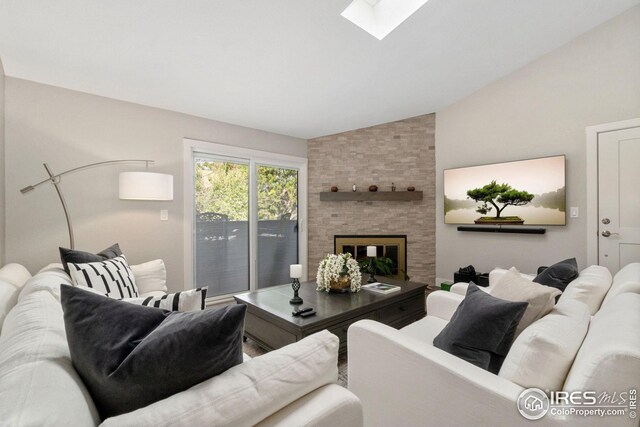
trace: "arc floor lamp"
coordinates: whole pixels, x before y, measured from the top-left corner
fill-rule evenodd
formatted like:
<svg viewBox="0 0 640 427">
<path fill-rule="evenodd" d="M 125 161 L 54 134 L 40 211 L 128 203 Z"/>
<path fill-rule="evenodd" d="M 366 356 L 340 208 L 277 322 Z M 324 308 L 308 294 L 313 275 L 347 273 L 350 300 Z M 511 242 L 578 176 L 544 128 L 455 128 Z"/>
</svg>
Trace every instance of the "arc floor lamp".
<svg viewBox="0 0 640 427">
<path fill-rule="evenodd" d="M 155 173 L 146 171 L 134 172 L 121 172 L 119 176 L 119 198 L 123 200 L 155 200 L 162 201 L 173 200 L 173 176 L 168 174 Z M 148 169 L 149 164 L 153 164 L 154 160 L 113 160 L 88 164 L 67 170 L 57 174 L 53 173 L 47 163 L 42 163 L 49 177 L 39 182 L 20 189 L 21 193 L 25 194 L 46 183 L 51 183 L 55 188 L 58 196 L 62 205 L 66 220 L 69 234 L 70 248 L 74 250 L 74 237 L 72 224 L 67 205 L 65 201 L 60 183 L 63 176 L 95 167 L 120 164 L 144 163 Z"/>
</svg>

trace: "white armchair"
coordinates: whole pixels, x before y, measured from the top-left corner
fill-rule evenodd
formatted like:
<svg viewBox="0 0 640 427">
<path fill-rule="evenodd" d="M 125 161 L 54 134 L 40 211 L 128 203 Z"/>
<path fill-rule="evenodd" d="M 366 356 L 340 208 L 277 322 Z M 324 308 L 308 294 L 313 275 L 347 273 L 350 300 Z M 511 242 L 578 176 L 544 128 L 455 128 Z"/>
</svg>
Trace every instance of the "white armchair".
<svg viewBox="0 0 640 427">
<path fill-rule="evenodd" d="M 427 298 L 427 317 L 399 330 L 371 320 L 363 320 L 355 323 L 348 329 L 349 355 L 349 388 L 362 402 L 365 426 L 517 426 L 531 425 L 517 410 L 517 399 L 525 388 L 506 378 L 493 374 L 433 346 L 433 340 L 448 323 L 464 296 L 459 294 L 464 288 L 460 285 L 457 292 L 435 291 Z M 640 320 L 640 295 L 619 294 L 640 289 L 640 263 L 629 266 L 626 276 L 632 276 L 632 283 L 614 279 L 612 284 L 611 275 L 601 267 L 586 268 L 572 284 L 574 288 L 564 296 L 598 308 L 608 292 L 616 295 L 591 319 L 591 325 L 566 378 L 561 380 L 566 390 L 628 390 L 640 383 L 640 339 L 635 326 Z M 536 426 L 555 426 L 564 425 L 595 426 L 602 425 L 637 426 L 637 421 L 625 416 L 607 418 L 549 415 L 535 422 Z M 593 289 L 596 283 L 605 292 L 580 292 L 581 289 Z M 588 297 L 600 300 L 588 302 L 583 300 Z M 612 325 L 616 325 L 617 331 L 612 335 Z M 582 307 L 588 318 L 588 308 Z"/>
<path fill-rule="evenodd" d="M 365 426 L 464 426 L 468 425 L 485 426 L 513 426 L 522 424 L 524 420 L 517 411 L 515 403 L 523 388 L 432 346 L 430 342 L 417 339 L 378 322 L 363 320 L 351 326 L 348 331 L 349 353 L 349 389 L 362 401 Z"/>
</svg>

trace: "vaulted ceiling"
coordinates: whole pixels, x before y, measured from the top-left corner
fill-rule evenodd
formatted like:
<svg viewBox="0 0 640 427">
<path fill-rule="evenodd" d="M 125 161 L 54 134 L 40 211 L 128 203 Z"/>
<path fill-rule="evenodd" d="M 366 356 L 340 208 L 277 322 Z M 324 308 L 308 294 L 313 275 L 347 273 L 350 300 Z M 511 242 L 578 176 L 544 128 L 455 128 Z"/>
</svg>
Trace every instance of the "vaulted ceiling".
<svg viewBox="0 0 640 427">
<path fill-rule="evenodd" d="M 640 2 L 640 0 L 430 0 L 381 42 L 339 15 L 351 0 L 26 0 L 1 0 L 0 5 L 0 52 L 6 75 L 303 138 L 311 138 L 437 111 L 519 68 Z"/>
</svg>

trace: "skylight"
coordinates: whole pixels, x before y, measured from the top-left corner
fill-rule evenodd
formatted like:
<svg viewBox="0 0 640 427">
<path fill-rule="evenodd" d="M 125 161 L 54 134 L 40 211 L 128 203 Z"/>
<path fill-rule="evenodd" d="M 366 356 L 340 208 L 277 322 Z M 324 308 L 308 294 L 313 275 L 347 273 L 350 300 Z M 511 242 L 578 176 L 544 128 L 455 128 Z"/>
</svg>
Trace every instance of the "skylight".
<svg viewBox="0 0 640 427">
<path fill-rule="evenodd" d="M 361 28 L 381 41 L 385 37 L 428 1 L 429 0 L 353 0 L 351 4 L 341 13 L 342 16 Z"/>
</svg>

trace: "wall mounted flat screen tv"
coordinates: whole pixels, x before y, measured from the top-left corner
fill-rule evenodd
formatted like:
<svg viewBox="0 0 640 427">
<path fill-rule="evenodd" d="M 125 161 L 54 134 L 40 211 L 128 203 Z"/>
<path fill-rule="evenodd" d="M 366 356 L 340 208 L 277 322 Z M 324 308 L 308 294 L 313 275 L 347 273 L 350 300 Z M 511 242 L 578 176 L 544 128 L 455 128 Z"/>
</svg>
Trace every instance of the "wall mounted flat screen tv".
<svg viewBox="0 0 640 427">
<path fill-rule="evenodd" d="M 565 166 L 565 155 L 444 170 L 444 198 L 445 224 L 532 225 L 566 225 Z"/>
</svg>

